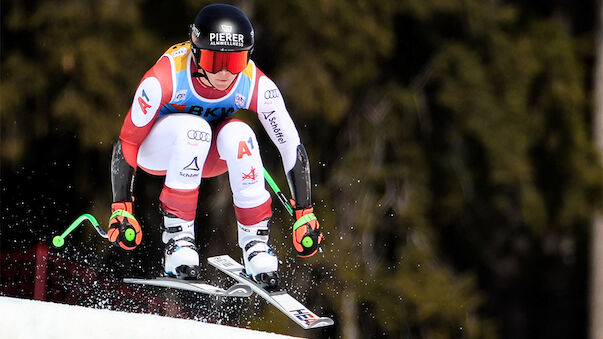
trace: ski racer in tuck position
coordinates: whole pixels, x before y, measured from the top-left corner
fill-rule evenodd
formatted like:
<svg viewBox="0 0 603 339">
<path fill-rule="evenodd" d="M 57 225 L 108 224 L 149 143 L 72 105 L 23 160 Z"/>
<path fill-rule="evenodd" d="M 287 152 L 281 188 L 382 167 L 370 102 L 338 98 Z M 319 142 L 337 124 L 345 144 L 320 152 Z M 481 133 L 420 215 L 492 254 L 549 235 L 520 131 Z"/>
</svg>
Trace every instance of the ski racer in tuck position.
<svg viewBox="0 0 603 339">
<path fill-rule="evenodd" d="M 313 213 L 308 157 L 278 88 L 249 58 L 254 46 L 254 30 L 247 16 L 236 7 L 225 5 L 210 5 L 201 10 L 190 27 L 189 40 L 170 47 L 143 77 L 135 93 L 134 99 L 113 149 L 111 169 L 113 201 L 108 237 L 110 241 L 123 249 L 131 250 L 141 243 L 142 229 L 133 214 L 133 183 L 137 169 L 156 175 L 165 175 L 164 186 L 159 197 L 163 217 L 162 240 L 165 244 L 164 270 L 166 275 L 182 279 L 198 279 L 200 259 L 195 242 L 195 215 L 201 180 L 228 172 L 238 230 L 238 243 L 241 248 L 246 273 L 265 288 L 278 286 L 278 259 L 269 247 L 269 220 L 272 214 L 270 193 L 266 190 L 262 161 L 255 133 L 245 122 L 230 117 L 241 108 L 256 111 L 259 120 L 280 153 L 292 197 L 291 201 L 297 219 L 308 220 L 293 231 L 293 244 L 300 257 L 314 256 L 323 237 L 319 223 Z"/>
</svg>

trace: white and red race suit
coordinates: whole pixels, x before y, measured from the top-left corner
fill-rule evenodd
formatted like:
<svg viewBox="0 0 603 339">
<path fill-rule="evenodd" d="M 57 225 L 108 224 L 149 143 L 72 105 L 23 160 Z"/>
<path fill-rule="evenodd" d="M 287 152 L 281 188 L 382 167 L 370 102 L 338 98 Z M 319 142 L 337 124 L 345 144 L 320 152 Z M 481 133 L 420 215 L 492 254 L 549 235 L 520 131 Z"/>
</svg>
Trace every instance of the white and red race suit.
<svg viewBox="0 0 603 339">
<path fill-rule="evenodd" d="M 228 171 L 237 221 L 244 225 L 253 225 L 271 216 L 271 197 L 265 187 L 263 166 L 255 134 L 247 124 L 230 117 L 240 109 L 246 109 L 256 112 L 259 120 L 280 153 L 285 173 L 293 172 L 299 157 L 300 138 L 279 90 L 273 81 L 261 72 L 251 60 L 243 71 L 237 75 L 230 87 L 223 91 L 205 85 L 194 75 L 198 70 L 188 41 L 171 46 L 143 77 L 137 89 L 130 109 L 126 117 L 119 136 L 122 152 L 113 152 L 113 163 L 118 162 L 116 154 L 135 170 L 140 168 L 148 173 L 167 176 L 159 199 L 163 210 L 185 220 L 194 220 L 201 178 L 217 176 Z M 125 186 L 113 183 L 114 202 L 123 199 L 123 193 L 116 193 L 116 187 Z M 297 195 L 309 197 L 310 184 L 306 183 L 295 189 L 308 190 Z M 115 179 L 118 166 L 112 165 L 113 181 L 126 179 Z M 290 181 L 290 186 L 296 185 Z"/>
</svg>

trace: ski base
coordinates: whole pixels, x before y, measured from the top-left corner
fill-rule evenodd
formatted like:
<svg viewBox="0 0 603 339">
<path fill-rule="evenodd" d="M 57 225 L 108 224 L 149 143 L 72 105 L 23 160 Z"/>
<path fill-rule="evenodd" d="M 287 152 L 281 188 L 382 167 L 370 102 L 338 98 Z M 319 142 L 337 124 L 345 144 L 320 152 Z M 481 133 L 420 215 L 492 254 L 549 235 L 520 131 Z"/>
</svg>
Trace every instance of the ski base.
<svg viewBox="0 0 603 339">
<path fill-rule="evenodd" d="M 282 312 L 300 326 L 305 329 L 313 329 L 333 325 L 334 321 L 327 317 L 319 317 L 290 295 L 285 290 L 273 291 L 271 292 L 266 290 L 244 273 L 244 267 L 229 256 L 227 255 L 222 255 L 208 258 L 209 264 L 231 277 L 240 283 L 250 287 L 253 291 Z"/>
<path fill-rule="evenodd" d="M 238 283 L 233 285 L 226 290 L 216 286 L 208 284 L 206 282 L 195 280 L 185 280 L 167 277 L 159 277 L 152 279 L 148 279 L 126 278 L 122 280 L 126 283 L 139 284 L 171 288 L 172 288 L 207 294 L 215 296 L 242 297 L 249 297 L 253 292 L 251 288 L 246 284 Z"/>
</svg>

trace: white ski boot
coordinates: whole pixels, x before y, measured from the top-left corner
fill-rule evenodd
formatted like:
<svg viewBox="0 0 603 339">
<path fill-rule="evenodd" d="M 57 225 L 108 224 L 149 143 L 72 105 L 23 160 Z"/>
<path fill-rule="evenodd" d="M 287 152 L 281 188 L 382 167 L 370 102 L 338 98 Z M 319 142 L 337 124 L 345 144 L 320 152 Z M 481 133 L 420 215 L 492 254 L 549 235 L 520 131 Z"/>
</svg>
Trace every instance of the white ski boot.
<svg viewBox="0 0 603 339">
<path fill-rule="evenodd" d="M 243 259 L 246 273 L 250 276 L 264 288 L 270 290 L 278 289 L 279 280 L 278 265 L 278 259 L 269 247 L 269 236 L 268 219 L 257 224 L 249 226 L 243 225 L 238 222 L 238 241 L 243 253 Z"/>
<path fill-rule="evenodd" d="M 198 279 L 200 271 L 199 260 L 199 255 L 195 244 L 194 221 L 186 221 L 170 214 L 164 213 L 164 225 L 162 237 L 162 241 L 166 244 L 164 262 L 164 270 L 166 275 L 182 279 Z"/>
</svg>

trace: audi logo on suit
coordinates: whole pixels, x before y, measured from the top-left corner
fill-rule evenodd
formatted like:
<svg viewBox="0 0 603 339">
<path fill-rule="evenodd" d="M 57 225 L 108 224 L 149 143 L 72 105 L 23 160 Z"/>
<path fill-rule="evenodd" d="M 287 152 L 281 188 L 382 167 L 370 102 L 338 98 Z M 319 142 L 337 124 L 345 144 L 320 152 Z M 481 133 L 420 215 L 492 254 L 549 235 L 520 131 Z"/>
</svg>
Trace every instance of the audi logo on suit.
<svg viewBox="0 0 603 339">
<path fill-rule="evenodd" d="M 206 142 L 210 142 L 211 138 L 209 133 L 200 131 L 198 130 L 190 130 L 187 132 L 187 136 L 189 139 Z"/>
<path fill-rule="evenodd" d="M 272 89 L 265 91 L 264 96 L 265 99 L 273 99 L 279 97 L 279 93 L 277 89 Z"/>
</svg>

